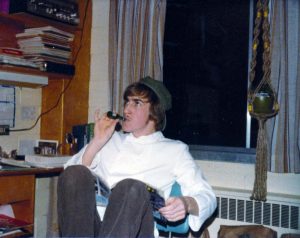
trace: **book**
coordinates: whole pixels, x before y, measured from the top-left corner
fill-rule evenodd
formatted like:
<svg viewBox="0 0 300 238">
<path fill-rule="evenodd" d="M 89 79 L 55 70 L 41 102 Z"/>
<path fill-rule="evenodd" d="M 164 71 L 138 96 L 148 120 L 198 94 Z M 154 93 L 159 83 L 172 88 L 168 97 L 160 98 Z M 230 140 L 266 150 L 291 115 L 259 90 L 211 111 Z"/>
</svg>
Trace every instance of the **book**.
<svg viewBox="0 0 300 238">
<path fill-rule="evenodd" d="M 68 40 L 62 39 L 55 37 L 50 36 L 46 34 L 42 34 L 26 35 L 25 36 L 19 35 L 23 33 L 20 33 L 16 35 L 17 41 L 17 43 L 26 44 L 31 44 L 35 42 L 41 42 L 45 43 L 49 42 L 61 45 L 67 46 L 71 46 L 72 42 Z"/>
<path fill-rule="evenodd" d="M 5 54 L 1 54 L 0 52 L 0 64 L 3 64 L 12 65 L 26 67 L 37 68 L 39 67 L 36 63 L 32 62 L 29 60 L 14 56 L 12 56 Z"/>
<path fill-rule="evenodd" d="M 41 27 L 29 28 L 25 29 L 25 32 L 39 32 L 43 33 L 44 32 L 51 33 L 64 36 L 71 38 L 74 38 L 74 34 L 66 31 L 64 31 L 52 26 L 43 26 L 45 27 Z"/>
<path fill-rule="evenodd" d="M 102 178 L 96 174 L 91 170 L 91 172 L 96 179 L 96 185 L 95 183 L 96 191 L 96 199 L 97 205 L 102 206 L 107 206 L 109 197 L 110 195 L 110 188 Z M 150 195 L 150 200 L 154 212 L 158 212 L 159 209 L 165 206 L 165 201 L 163 197 L 159 194 L 163 194 L 151 186 L 146 184 L 146 188 Z"/>
<path fill-rule="evenodd" d="M 21 220 L 17 219 L 13 217 L 8 216 L 3 214 L 0 214 L 0 234 L 5 234 L 5 235 L 9 232 L 20 229 L 24 229 L 28 228 L 28 227 L 33 225 L 34 224 Z"/>
<path fill-rule="evenodd" d="M 47 42 L 31 41 L 33 42 L 27 41 L 29 42 L 18 42 L 20 49 L 22 49 L 30 47 L 43 47 L 57 49 L 65 51 L 71 51 L 71 47 L 68 45 L 63 45 L 51 42 Z"/>
<path fill-rule="evenodd" d="M 54 155 L 49 156 L 37 155 L 25 155 L 25 162 L 33 167 L 46 168 L 56 168 L 63 167 L 66 162 L 73 157 L 71 156 L 66 156 Z"/>
<path fill-rule="evenodd" d="M 93 139 L 94 135 L 94 125 L 96 124 L 92 123 L 88 123 L 86 126 L 86 130 L 87 142 L 88 143 Z"/>
<path fill-rule="evenodd" d="M 165 202 L 164 198 L 160 195 L 160 192 L 156 189 L 150 186 L 151 185 L 146 185 L 146 187 L 148 191 L 150 194 L 150 201 L 152 205 L 152 207 L 154 211 L 158 211 L 160 208 L 165 206 Z"/>
<path fill-rule="evenodd" d="M 47 55 L 43 54 L 25 54 L 24 57 L 32 62 L 39 63 L 39 62 L 50 61 L 56 63 L 68 63 L 68 59 L 56 56 Z"/>
<path fill-rule="evenodd" d="M 71 55 L 71 53 L 72 52 L 63 50 L 51 48 L 43 46 L 32 46 L 28 47 L 21 48 L 23 51 L 24 55 L 27 54 L 42 54 L 56 56 L 61 57 L 67 59 L 69 59 Z"/>
<path fill-rule="evenodd" d="M 23 55 L 23 51 L 17 48 L 4 47 L 0 47 L 0 54 L 5 54 L 11 56 L 18 57 L 22 57 Z"/>
<path fill-rule="evenodd" d="M 28 37 L 27 38 L 39 36 L 43 35 L 42 36 L 54 38 L 54 39 L 64 41 L 70 41 L 70 42 L 74 40 L 72 39 L 64 36 L 48 33 L 44 33 L 28 32 L 21 32 L 23 33 L 18 33 L 15 35 L 17 39 L 20 38 Z"/>
</svg>

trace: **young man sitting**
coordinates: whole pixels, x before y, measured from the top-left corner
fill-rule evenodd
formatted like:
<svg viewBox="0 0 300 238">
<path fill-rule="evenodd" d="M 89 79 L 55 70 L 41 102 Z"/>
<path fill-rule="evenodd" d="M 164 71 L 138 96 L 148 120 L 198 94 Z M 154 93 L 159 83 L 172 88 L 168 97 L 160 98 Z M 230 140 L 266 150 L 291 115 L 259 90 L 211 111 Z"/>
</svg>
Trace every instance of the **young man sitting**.
<svg viewBox="0 0 300 238">
<path fill-rule="evenodd" d="M 148 185 L 161 191 L 165 200 L 165 206 L 158 210 L 166 220 L 173 222 L 181 220 L 189 213 L 188 220 L 191 230 L 198 231 L 206 219 L 211 216 L 216 207 L 216 197 L 190 153 L 187 145 L 180 141 L 165 138 L 162 131 L 166 125 L 166 117 L 165 112 L 171 108 L 171 95 L 162 82 L 147 77 L 128 86 L 124 93 L 124 121 L 109 118 L 106 113 L 100 116 L 97 112 L 95 118 L 94 136 L 90 143 L 86 146 L 66 164 L 66 168 L 59 178 L 58 185 L 58 211 L 60 232 L 63 237 L 154 237 L 155 230 L 152 207 L 149 193 L 146 187 Z M 95 178 L 93 174 L 99 176 L 109 187 L 111 191 L 103 219 L 99 217 L 96 206 L 95 195 Z M 183 197 L 168 197 L 175 181 L 179 184 L 183 193 Z M 116 123 L 121 123 L 122 131 L 115 131 Z"/>
</svg>

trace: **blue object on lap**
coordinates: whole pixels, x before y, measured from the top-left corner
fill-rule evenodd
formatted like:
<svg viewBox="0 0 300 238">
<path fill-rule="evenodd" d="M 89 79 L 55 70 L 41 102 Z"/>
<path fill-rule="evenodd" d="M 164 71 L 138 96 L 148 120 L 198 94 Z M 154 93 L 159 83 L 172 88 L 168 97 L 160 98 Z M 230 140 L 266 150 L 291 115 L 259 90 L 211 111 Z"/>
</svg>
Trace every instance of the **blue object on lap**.
<svg viewBox="0 0 300 238">
<path fill-rule="evenodd" d="M 156 228 L 160 231 L 167 232 L 171 232 L 180 234 L 184 234 L 188 232 L 189 230 L 188 217 L 186 217 L 183 219 L 179 221 L 175 222 L 170 222 L 165 219 L 158 211 L 153 211 L 154 220 L 156 221 Z M 182 194 L 180 186 L 177 182 L 175 182 L 172 187 L 170 195 L 170 197 L 175 197 L 182 196 Z"/>
</svg>

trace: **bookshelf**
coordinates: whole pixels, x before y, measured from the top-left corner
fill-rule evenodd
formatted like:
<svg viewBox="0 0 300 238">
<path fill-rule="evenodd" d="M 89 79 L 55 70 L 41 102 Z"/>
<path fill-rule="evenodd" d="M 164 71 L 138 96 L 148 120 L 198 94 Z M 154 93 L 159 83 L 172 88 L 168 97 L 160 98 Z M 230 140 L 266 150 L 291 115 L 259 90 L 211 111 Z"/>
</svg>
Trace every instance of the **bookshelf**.
<svg viewBox="0 0 300 238">
<path fill-rule="evenodd" d="M 17 40 L 15 36 L 17 33 L 21 33 L 26 28 L 41 27 L 48 26 L 52 26 L 60 30 L 75 34 L 78 30 L 81 34 L 81 30 L 79 26 L 77 27 L 70 25 L 46 19 L 39 17 L 26 13 L 22 13 L 8 14 L 0 13 L 0 47 L 5 47 L 18 48 Z M 43 72 L 37 69 L 26 67 L 22 67 L 10 65 L 0 64 L 0 73 L 3 72 L 16 73 L 16 79 L 18 76 L 18 74 L 22 74 L 30 76 L 40 76 L 47 77 L 47 83 L 43 82 L 44 83 L 38 82 L 36 83 L 28 81 L 28 83 L 20 81 L 12 80 L 4 74 L 0 74 L 0 83 L 6 85 L 13 85 L 21 87 L 30 87 L 35 88 L 43 86 L 48 84 L 48 80 L 60 78 L 69 79 L 73 76 L 56 73 Z M 72 47 L 72 52 L 77 51 L 76 47 Z M 69 60 L 73 62 L 73 59 Z"/>
<path fill-rule="evenodd" d="M 0 65 L 0 74 L 6 72 L 26 75 L 29 76 L 38 76 L 47 77 L 48 81 L 47 85 L 18 82 L 7 82 L 3 79 L 0 80 L 1 84 L 7 84 L 19 87 L 27 87 L 40 88 L 42 85 L 42 112 L 47 111 L 57 104 L 57 106 L 49 113 L 44 115 L 41 119 L 40 139 L 58 140 L 62 145 L 62 153 L 67 153 L 68 147 L 65 143 L 65 136 L 67 132 L 71 132 L 72 126 L 87 123 L 88 117 L 88 104 L 90 69 L 91 24 L 92 18 L 91 14 L 92 10 L 92 1 L 78 0 L 79 13 L 80 19 L 80 24 L 75 26 L 40 17 L 25 13 L 6 14 L 0 13 L 0 46 L 16 47 L 15 34 L 22 32 L 24 28 L 41 27 L 49 25 L 74 34 L 75 36 L 72 46 L 72 55 L 71 64 L 75 65 L 75 75 L 71 76 L 62 74 L 42 72 L 36 69 L 17 67 L 11 67 Z M 62 96 L 59 95 L 67 86 L 68 88 Z M 57 103 L 59 97 L 60 101 Z"/>
</svg>

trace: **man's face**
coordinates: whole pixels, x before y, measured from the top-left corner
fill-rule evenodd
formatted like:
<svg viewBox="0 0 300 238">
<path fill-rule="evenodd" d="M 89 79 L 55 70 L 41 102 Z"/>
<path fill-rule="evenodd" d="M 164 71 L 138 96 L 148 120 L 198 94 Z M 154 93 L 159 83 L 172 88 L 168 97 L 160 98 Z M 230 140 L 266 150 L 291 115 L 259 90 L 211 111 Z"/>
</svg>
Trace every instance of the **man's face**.
<svg viewBox="0 0 300 238">
<path fill-rule="evenodd" d="M 150 107 L 150 103 L 146 101 L 147 100 L 143 98 L 138 96 L 129 96 L 125 102 L 124 105 L 124 114 L 125 120 L 122 124 L 122 127 L 124 131 L 133 133 L 135 137 L 143 136 L 144 135 L 148 135 L 154 132 L 155 132 L 155 126 L 153 121 L 149 119 Z"/>
</svg>

